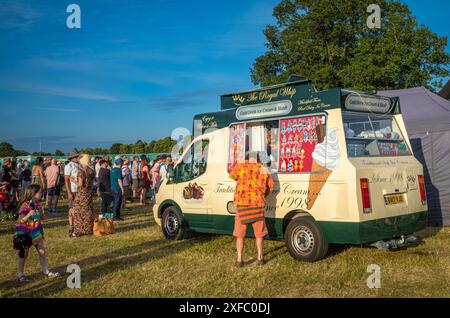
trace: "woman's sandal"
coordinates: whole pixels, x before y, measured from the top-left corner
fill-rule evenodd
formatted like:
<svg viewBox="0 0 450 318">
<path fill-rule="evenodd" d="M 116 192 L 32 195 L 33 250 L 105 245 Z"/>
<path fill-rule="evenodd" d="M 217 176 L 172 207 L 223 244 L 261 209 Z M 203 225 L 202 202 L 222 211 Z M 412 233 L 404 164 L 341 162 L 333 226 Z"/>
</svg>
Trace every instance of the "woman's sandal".
<svg viewBox="0 0 450 318">
<path fill-rule="evenodd" d="M 259 259 L 261 260 L 257 260 L 257 265 L 262 266 L 266 264 L 266 261 L 263 259 Z"/>
<path fill-rule="evenodd" d="M 49 272 L 43 274 L 48 278 L 54 278 L 60 276 L 60 274 L 56 272 L 47 271 Z"/>
<path fill-rule="evenodd" d="M 244 261 L 236 261 L 235 264 L 236 267 L 240 268 L 244 266 Z"/>
<path fill-rule="evenodd" d="M 23 283 L 28 282 L 28 280 L 25 275 L 21 274 L 23 275 L 18 276 L 18 278 L 19 282 Z"/>
</svg>

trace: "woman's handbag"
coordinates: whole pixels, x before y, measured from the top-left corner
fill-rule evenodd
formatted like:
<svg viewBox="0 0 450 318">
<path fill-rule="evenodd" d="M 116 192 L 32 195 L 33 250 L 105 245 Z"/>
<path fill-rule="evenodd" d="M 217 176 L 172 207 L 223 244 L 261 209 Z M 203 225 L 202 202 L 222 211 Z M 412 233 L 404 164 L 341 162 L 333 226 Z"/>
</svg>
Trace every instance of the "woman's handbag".
<svg viewBox="0 0 450 318">
<path fill-rule="evenodd" d="M 100 215 L 98 218 L 94 220 L 93 231 L 94 236 L 102 236 L 109 235 L 114 233 L 114 227 L 113 220 L 108 218 L 102 218 Z"/>
<path fill-rule="evenodd" d="M 109 235 L 114 233 L 114 224 L 112 219 L 111 219 L 106 218 L 102 219 L 104 226 L 104 235 Z"/>
</svg>

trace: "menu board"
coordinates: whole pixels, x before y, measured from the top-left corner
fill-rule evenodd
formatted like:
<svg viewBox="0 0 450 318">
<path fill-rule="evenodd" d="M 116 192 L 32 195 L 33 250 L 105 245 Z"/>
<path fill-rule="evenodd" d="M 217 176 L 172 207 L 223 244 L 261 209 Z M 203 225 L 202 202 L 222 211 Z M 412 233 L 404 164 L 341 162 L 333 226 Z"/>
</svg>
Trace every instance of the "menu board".
<svg viewBox="0 0 450 318">
<path fill-rule="evenodd" d="M 317 116 L 310 116 L 312 117 L 307 117 L 288 119 L 280 121 L 280 138 L 279 161 L 279 172 L 286 173 L 307 172 L 311 172 L 312 164 L 312 154 L 319 139 L 317 134 L 318 128 L 323 128 L 321 122 L 321 117 Z"/>
<path fill-rule="evenodd" d="M 228 160 L 228 172 L 232 171 L 231 170 L 236 164 L 245 160 L 245 144 L 246 124 L 235 124 L 230 127 L 229 143 Z"/>
</svg>

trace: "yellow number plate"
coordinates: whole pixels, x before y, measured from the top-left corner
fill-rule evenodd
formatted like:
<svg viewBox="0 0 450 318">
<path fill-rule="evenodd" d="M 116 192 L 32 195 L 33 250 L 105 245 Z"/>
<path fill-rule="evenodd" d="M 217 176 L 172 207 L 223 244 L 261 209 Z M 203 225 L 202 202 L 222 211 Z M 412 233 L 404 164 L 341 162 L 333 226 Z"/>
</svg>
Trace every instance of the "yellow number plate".
<svg viewBox="0 0 450 318">
<path fill-rule="evenodd" d="M 385 196 L 384 198 L 385 202 L 385 205 L 392 205 L 401 204 L 405 202 L 404 197 L 403 195 L 393 195 L 389 196 Z"/>
</svg>

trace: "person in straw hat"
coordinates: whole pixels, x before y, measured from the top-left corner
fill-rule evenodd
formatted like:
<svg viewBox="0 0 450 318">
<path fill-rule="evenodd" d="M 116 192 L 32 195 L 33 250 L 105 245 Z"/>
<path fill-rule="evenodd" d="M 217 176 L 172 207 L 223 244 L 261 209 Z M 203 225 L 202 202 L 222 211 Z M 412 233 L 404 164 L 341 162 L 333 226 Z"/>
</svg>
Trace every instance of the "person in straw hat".
<svg viewBox="0 0 450 318">
<path fill-rule="evenodd" d="M 65 187 L 67 192 L 68 198 L 68 206 L 70 210 L 74 205 L 74 201 L 76 197 L 78 190 L 78 180 L 79 160 L 80 154 L 76 148 L 70 154 L 69 159 L 69 163 L 66 164 L 64 169 Z M 69 236 L 73 231 L 73 227 L 72 220 L 69 215 Z"/>
</svg>

